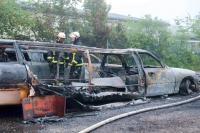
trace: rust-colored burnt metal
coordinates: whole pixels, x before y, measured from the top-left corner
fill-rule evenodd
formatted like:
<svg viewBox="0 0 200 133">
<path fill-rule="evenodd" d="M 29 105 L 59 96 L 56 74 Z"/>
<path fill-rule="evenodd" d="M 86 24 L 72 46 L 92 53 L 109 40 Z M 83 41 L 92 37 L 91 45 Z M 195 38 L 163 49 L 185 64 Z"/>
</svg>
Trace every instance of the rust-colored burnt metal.
<svg viewBox="0 0 200 133">
<path fill-rule="evenodd" d="M 86 53 L 88 61 L 88 66 L 87 64 L 89 75 L 89 85 L 91 85 L 92 76 L 93 70 L 93 69 L 90 56 L 89 53 L 88 49 L 87 51 L 86 49 Z M 89 91 L 91 92 L 92 91 L 92 87 L 89 87 Z"/>
<path fill-rule="evenodd" d="M 4 87 L 0 87 L 0 105 L 10 105 L 21 104 L 22 100 L 27 97 L 28 97 L 29 93 L 29 89 L 27 85 L 23 85 L 24 84 L 20 85 L 16 85 L 10 86 L 12 85 Z"/>
<path fill-rule="evenodd" d="M 30 120 L 38 117 L 51 116 L 56 116 L 63 117 L 65 113 L 66 105 L 66 101 L 65 97 L 53 95 L 49 96 L 47 96 L 35 97 L 25 98 L 22 103 L 23 111 L 23 116 L 24 120 Z"/>
</svg>

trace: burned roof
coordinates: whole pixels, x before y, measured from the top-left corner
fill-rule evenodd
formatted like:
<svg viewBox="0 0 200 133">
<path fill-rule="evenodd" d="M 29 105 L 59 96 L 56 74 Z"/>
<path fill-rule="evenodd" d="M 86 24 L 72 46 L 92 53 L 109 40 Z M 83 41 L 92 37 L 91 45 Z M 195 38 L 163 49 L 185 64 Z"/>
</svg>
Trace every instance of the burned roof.
<svg viewBox="0 0 200 133">
<path fill-rule="evenodd" d="M 0 39 L 0 43 L 2 43 L 0 45 L 5 44 L 9 45 L 10 43 L 10 45 L 14 43 L 15 42 L 17 41 L 14 40 L 4 39 Z"/>
<path fill-rule="evenodd" d="M 90 50 L 90 53 L 96 53 L 111 54 L 131 54 L 133 52 L 148 52 L 145 50 L 133 48 L 129 48 L 127 49 L 100 49 Z"/>
<path fill-rule="evenodd" d="M 90 53 L 94 53 L 111 54 L 129 54 L 133 52 L 148 52 L 145 50 L 133 48 L 123 49 L 106 49 L 94 47 L 81 46 L 70 44 L 62 44 L 58 43 L 44 42 L 30 41 L 12 40 L 0 39 L 0 43 L 14 43 L 14 42 L 20 45 L 22 48 L 27 49 L 47 50 L 64 51 L 70 50 L 72 48 L 78 48 L 76 49 L 80 52 L 84 52 L 88 50 Z"/>
</svg>

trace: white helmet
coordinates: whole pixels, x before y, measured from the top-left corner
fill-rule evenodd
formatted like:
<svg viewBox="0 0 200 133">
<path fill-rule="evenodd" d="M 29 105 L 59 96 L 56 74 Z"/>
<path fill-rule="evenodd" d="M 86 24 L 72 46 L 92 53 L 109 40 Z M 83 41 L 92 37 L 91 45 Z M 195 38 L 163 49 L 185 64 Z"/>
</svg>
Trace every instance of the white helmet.
<svg viewBox="0 0 200 133">
<path fill-rule="evenodd" d="M 66 36 L 64 32 L 59 32 L 57 36 L 59 38 L 66 38 Z"/>
<path fill-rule="evenodd" d="M 80 37 L 80 33 L 78 32 L 73 32 L 69 34 L 70 39 L 71 38 L 76 38 L 74 37 L 79 38 Z"/>
</svg>

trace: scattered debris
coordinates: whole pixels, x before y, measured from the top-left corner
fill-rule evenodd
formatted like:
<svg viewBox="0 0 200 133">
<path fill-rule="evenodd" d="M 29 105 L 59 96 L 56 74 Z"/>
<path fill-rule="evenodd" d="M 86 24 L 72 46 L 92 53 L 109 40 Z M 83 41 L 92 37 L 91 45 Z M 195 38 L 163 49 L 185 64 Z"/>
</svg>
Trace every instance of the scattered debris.
<svg viewBox="0 0 200 133">
<path fill-rule="evenodd" d="M 163 99 L 167 99 L 168 97 L 168 95 L 162 95 L 161 98 Z"/>
<path fill-rule="evenodd" d="M 91 116 L 95 116 L 99 114 L 97 113 L 91 113 L 93 114 L 89 113 L 91 114 L 83 113 L 85 114 L 80 113 L 82 114 L 78 113 L 80 114 L 73 113 L 71 114 L 66 114 L 65 118 L 70 118 L 74 117 L 72 118 L 77 117 L 82 117 Z"/>
<path fill-rule="evenodd" d="M 62 118 L 57 116 L 53 116 L 49 117 L 45 116 L 43 117 L 31 119 L 26 121 L 26 120 L 22 122 L 25 124 L 38 123 L 42 124 L 45 123 L 49 123 L 60 122 L 64 121 L 64 118 Z"/>
<path fill-rule="evenodd" d="M 129 102 L 129 105 L 136 105 L 148 103 L 150 102 L 150 99 L 138 99 L 136 100 L 131 100 L 133 101 Z"/>
</svg>

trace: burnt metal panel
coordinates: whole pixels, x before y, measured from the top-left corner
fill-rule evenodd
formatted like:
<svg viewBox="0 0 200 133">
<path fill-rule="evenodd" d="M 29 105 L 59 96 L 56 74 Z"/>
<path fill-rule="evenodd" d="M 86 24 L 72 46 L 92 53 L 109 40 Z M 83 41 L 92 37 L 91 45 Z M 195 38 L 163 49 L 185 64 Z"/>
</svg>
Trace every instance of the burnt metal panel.
<svg viewBox="0 0 200 133">
<path fill-rule="evenodd" d="M 7 88 L 3 87 L 3 89 L 1 86 L 0 93 L 0 105 L 15 105 L 20 104 L 22 103 L 22 99 L 28 96 L 29 91 L 28 87 L 24 85 L 25 86 L 21 85 L 23 86 L 16 86 Z"/>
<path fill-rule="evenodd" d="M 51 116 L 55 115 L 61 117 L 63 117 L 65 113 L 66 105 L 66 101 L 65 97 L 53 95 L 49 96 L 33 97 L 25 98 L 22 103 L 23 109 L 23 114 L 24 120 L 30 120 L 38 117 Z"/>
<path fill-rule="evenodd" d="M 0 84 L 15 84 L 24 83 L 27 79 L 27 72 L 25 66 L 20 64 L 10 63 L 0 63 Z"/>
<path fill-rule="evenodd" d="M 103 86 L 101 87 L 106 86 L 107 86 L 119 88 L 125 88 L 125 84 L 121 78 L 119 77 L 112 77 L 108 78 L 93 78 L 91 81 L 92 84 L 96 86 Z"/>
<path fill-rule="evenodd" d="M 153 96 L 166 94 L 170 94 L 174 93 L 175 87 L 175 77 L 174 73 L 170 69 L 164 68 L 144 68 L 145 72 L 146 72 L 147 92 L 147 96 Z"/>
</svg>

